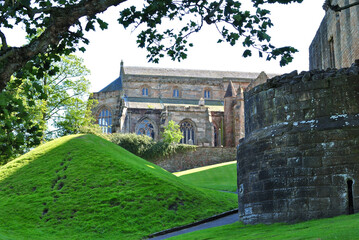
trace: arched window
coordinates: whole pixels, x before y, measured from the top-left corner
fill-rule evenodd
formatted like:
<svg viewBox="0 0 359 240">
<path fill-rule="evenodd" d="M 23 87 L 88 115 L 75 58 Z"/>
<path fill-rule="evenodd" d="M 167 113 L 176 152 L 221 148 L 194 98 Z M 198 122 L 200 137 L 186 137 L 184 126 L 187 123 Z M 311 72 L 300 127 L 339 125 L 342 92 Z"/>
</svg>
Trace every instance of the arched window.
<svg viewBox="0 0 359 240">
<path fill-rule="evenodd" d="M 149 94 L 148 89 L 149 88 L 145 87 L 143 88 L 142 89 L 142 96 L 148 96 Z"/>
<path fill-rule="evenodd" d="M 111 113 L 108 109 L 104 109 L 100 112 L 98 120 L 99 125 L 101 128 L 103 133 L 112 133 L 112 118 Z"/>
<path fill-rule="evenodd" d="M 205 89 L 204 92 L 204 98 L 206 99 L 210 99 L 211 97 L 211 91 L 209 89 Z"/>
<path fill-rule="evenodd" d="M 173 88 L 173 97 L 174 97 L 178 98 L 179 96 L 179 89 L 175 88 L 174 90 Z"/>
<path fill-rule="evenodd" d="M 154 125 L 147 119 L 143 119 L 145 120 L 140 121 L 138 125 L 137 126 L 136 130 L 136 134 L 141 135 L 146 135 L 153 138 L 154 140 L 155 136 L 155 134 Z"/>
<path fill-rule="evenodd" d="M 181 143 L 186 144 L 194 145 L 195 143 L 195 129 L 193 125 L 190 121 L 186 120 L 180 123 L 180 129 L 183 135 L 183 138 L 181 139 Z"/>
</svg>

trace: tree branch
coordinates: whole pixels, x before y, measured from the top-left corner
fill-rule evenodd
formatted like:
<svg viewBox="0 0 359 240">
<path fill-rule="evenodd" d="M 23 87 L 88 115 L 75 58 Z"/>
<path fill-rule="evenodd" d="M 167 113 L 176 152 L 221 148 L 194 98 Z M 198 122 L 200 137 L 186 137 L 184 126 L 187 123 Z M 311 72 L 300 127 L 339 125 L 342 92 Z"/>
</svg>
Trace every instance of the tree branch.
<svg viewBox="0 0 359 240">
<path fill-rule="evenodd" d="M 76 24 L 81 17 L 88 16 L 93 16 L 104 11 L 111 6 L 116 6 L 128 0 L 83 0 L 75 5 L 69 6 L 62 8 L 53 8 L 50 15 L 51 22 L 43 33 L 37 38 L 32 41 L 28 44 L 21 47 L 15 47 L 8 50 L 5 54 L 0 56 L 0 92 L 5 88 L 12 74 L 19 70 L 31 59 L 38 54 L 46 52 L 49 46 L 53 45 L 55 46 L 61 42 L 62 38 L 62 34 L 66 33 L 72 25 Z"/>
<path fill-rule="evenodd" d="M 2 42 L 1 51 L 5 51 L 4 52 L 8 49 L 6 38 L 4 33 L 0 30 L 0 37 Z"/>
<path fill-rule="evenodd" d="M 59 102 L 50 110 L 48 115 L 47 115 L 45 120 L 47 121 L 48 120 L 59 110 L 58 107 L 64 102 L 67 100 L 72 98 L 78 96 L 82 95 L 82 93 L 79 93 L 75 94 L 71 96 L 67 97 L 63 99 Z M 54 110 L 58 109 L 57 111 Z"/>
</svg>

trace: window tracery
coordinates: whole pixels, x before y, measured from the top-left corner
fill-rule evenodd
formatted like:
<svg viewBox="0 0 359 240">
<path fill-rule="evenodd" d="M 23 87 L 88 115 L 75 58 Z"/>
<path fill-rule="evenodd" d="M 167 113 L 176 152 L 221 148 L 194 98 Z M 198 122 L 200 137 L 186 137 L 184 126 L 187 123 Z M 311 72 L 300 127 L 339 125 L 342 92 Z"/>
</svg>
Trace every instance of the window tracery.
<svg viewBox="0 0 359 240">
<path fill-rule="evenodd" d="M 101 127 L 103 133 L 112 133 L 112 117 L 111 112 L 107 109 L 103 109 L 100 113 L 98 119 L 99 126 Z"/>
<path fill-rule="evenodd" d="M 193 124 L 193 123 L 188 120 L 187 120 L 180 122 L 180 129 L 183 135 L 183 138 L 181 139 L 181 143 L 186 144 L 194 145 L 195 143 L 195 128 Z"/>
<path fill-rule="evenodd" d="M 153 140 L 155 137 L 155 131 L 154 124 L 148 119 L 144 119 L 138 123 L 136 130 L 136 134 L 141 135 L 146 135 L 152 138 Z"/>
</svg>

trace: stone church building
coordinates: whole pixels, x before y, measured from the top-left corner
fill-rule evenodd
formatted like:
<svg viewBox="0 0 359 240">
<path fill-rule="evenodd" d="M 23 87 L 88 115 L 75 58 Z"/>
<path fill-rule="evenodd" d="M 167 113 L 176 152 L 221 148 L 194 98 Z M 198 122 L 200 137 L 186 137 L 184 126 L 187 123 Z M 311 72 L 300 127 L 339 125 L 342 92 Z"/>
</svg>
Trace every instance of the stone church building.
<svg viewBox="0 0 359 240">
<path fill-rule="evenodd" d="M 93 111 L 96 118 L 104 133 L 127 133 L 146 134 L 156 140 L 160 139 L 164 127 L 172 120 L 179 125 L 184 137 L 182 143 L 204 146 L 235 146 L 239 139 L 244 137 L 244 119 L 243 90 L 266 81 L 269 77 L 264 72 L 258 73 L 200 70 L 193 70 L 135 67 L 125 67 L 121 61 L 120 76 L 100 91 L 93 94 L 93 98 L 97 99 L 99 103 Z"/>
</svg>

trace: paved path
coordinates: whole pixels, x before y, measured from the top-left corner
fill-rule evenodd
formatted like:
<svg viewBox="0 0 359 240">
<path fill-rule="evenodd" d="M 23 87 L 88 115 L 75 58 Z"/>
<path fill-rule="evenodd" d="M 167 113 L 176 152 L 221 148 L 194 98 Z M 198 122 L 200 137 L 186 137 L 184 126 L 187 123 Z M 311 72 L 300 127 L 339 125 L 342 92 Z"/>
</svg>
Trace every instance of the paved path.
<svg viewBox="0 0 359 240">
<path fill-rule="evenodd" d="M 202 171 L 207 170 L 213 168 L 219 167 L 231 164 L 235 164 L 238 162 L 236 161 L 229 161 L 231 162 L 226 162 L 218 164 L 211 165 L 203 167 L 196 168 L 183 171 L 174 173 L 172 173 L 178 177 L 183 175 L 187 175 L 188 174 Z"/>
<path fill-rule="evenodd" d="M 182 234 L 196 231 L 209 228 L 225 225 L 237 222 L 238 220 L 239 222 L 238 213 L 234 213 L 234 214 L 229 215 L 218 219 L 192 227 L 184 229 L 174 232 L 163 235 L 156 237 L 148 239 L 151 240 L 160 240 L 165 239 Z"/>
</svg>

